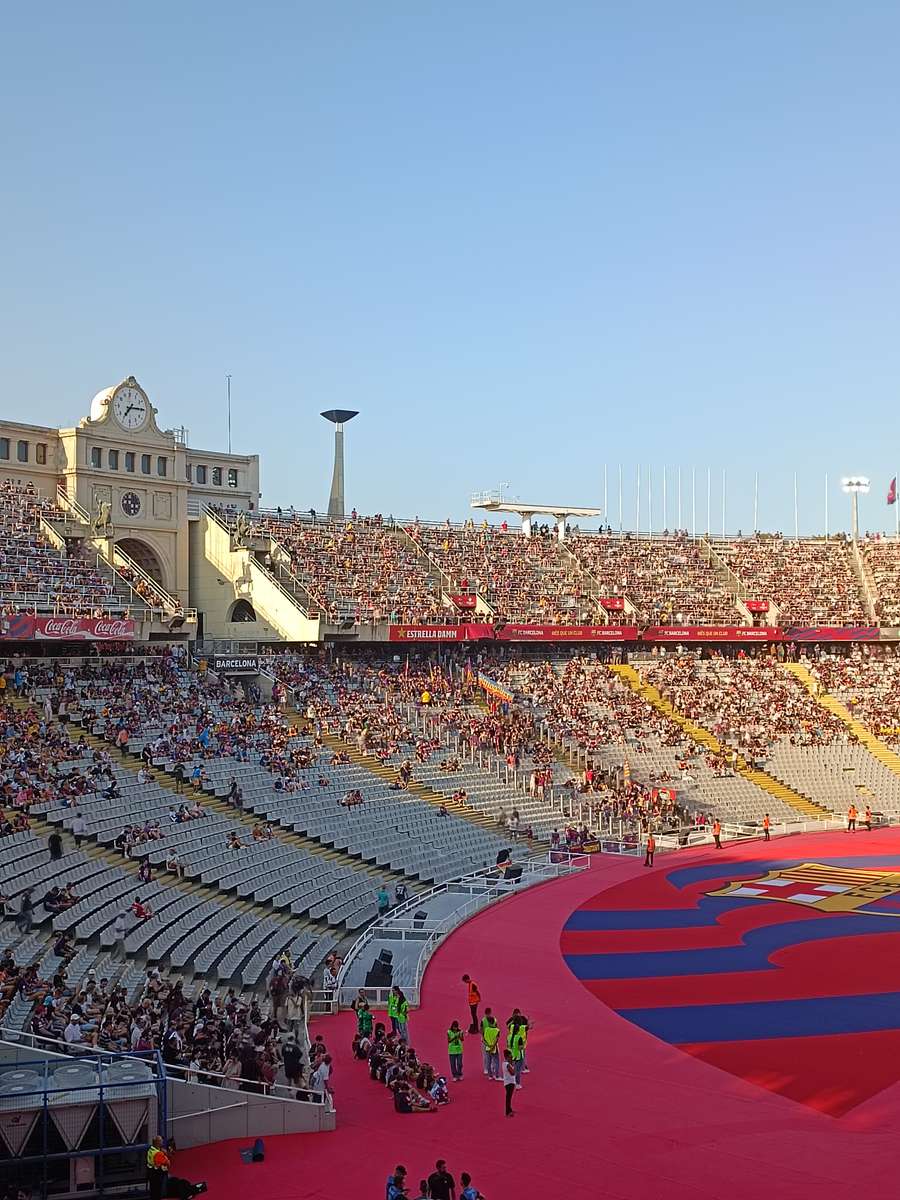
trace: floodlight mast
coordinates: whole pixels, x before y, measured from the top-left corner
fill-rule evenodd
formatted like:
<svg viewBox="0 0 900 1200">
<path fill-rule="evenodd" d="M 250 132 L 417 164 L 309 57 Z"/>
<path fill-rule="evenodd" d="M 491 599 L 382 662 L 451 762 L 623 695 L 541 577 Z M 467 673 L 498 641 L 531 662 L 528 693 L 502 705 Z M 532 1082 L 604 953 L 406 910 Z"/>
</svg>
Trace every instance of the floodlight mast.
<svg viewBox="0 0 900 1200">
<path fill-rule="evenodd" d="M 851 526 L 852 540 L 855 544 L 858 540 L 858 496 L 870 492 L 870 479 L 862 476 L 850 476 L 842 478 L 841 482 L 842 490 L 851 496 Z"/>
<path fill-rule="evenodd" d="M 343 431 L 343 425 L 358 415 L 358 411 L 337 409 L 323 411 L 320 415 L 335 426 L 334 462 L 331 489 L 328 506 L 328 517 L 342 519 L 345 514 Z"/>
</svg>

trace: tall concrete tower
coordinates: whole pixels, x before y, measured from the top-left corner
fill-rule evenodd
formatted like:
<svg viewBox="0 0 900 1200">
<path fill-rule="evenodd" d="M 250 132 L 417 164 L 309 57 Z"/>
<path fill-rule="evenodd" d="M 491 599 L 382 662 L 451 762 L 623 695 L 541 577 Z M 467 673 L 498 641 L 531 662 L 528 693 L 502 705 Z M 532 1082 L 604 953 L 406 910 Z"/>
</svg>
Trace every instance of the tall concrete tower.
<svg viewBox="0 0 900 1200">
<path fill-rule="evenodd" d="M 335 442 L 333 475 L 328 507 L 328 517 L 344 518 L 344 466 L 343 443 L 343 426 L 357 415 L 359 411 L 334 409 L 319 414 L 335 426 Z"/>
</svg>

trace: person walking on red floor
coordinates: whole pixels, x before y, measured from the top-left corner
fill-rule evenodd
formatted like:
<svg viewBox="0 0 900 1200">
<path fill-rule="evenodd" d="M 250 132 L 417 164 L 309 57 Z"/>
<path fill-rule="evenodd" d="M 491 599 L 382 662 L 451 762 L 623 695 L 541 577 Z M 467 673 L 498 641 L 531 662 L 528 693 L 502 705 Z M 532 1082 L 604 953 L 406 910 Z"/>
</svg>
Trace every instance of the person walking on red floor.
<svg viewBox="0 0 900 1200">
<path fill-rule="evenodd" d="M 645 861 L 644 867 L 652 867 L 654 858 L 655 848 L 655 838 L 651 829 L 647 836 Z"/>
<path fill-rule="evenodd" d="M 480 992 L 477 985 L 467 973 L 462 976 L 462 982 L 467 985 L 467 1002 L 469 1007 L 471 1019 L 469 1030 L 470 1035 L 479 1033 L 478 1009 L 481 999 Z"/>
<path fill-rule="evenodd" d="M 511 1117 L 515 1115 L 512 1106 L 513 1095 L 516 1088 L 516 1066 L 511 1051 L 507 1049 L 504 1053 L 502 1068 L 502 1077 L 505 1095 L 505 1117 Z"/>
<path fill-rule="evenodd" d="M 863 823 L 867 831 L 871 833 L 872 823 L 872 814 L 870 806 L 866 805 L 865 814 Z"/>
<path fill-rule="evenodd" d="M 856 832 L 857 818 L 858 814 L 856 806 L 851 802 L 848 811 L 848 823 L 847 832 Z"/>
<path fill-rule="evenodd" d="M 763 837 L 765 842 L 770 842 L 770 821 L 769 814 L 765 813 L 763 820 Z"/>
<path fill-rule="evenodd" d="M 721 824 L 717 817 L 713 825 L 713 835 L 716 848 L 720 849 L 722 848 L 721 837 Z"/>
</svg>

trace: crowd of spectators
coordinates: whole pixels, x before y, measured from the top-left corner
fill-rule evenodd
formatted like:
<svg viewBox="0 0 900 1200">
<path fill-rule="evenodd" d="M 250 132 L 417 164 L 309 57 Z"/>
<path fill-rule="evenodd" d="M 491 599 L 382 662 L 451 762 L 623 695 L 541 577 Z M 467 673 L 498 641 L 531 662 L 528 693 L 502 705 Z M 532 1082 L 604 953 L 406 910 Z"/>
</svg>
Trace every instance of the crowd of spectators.
<svg viewBox="0 0 900 1200">
<path fill-rule="evenodd" d="M 232 987 L 223 994 L 202 986 L 193 998 L 186 994 L 182 980 L 165 976 L 156 968 L 148 968 L 140 994 L 130 993 L 113 978 L 98 977 L 94 968 L 82 979 L 70 979 L 71 947 L 60 946 L 64 956 L 57 960 L 50 978 L 41 978 L 38 962 L 23 967 L 9 950 L 0 959 L 0 1003 L 5 1007 L 18 995 L 33 1003 L 29 1032 L 38 1038 L 65 1043 L 71 1053 L 159 1050 L 167 1067 L 178 1077 L 225 1088 L 308 1097 L 309 1092 L 326 1090 L 317 1068 L 326 1051 L 320 1039 L 304 1052 L 310 981 L 297 970 L 286 951 L 273 962 L 268 976 L 266 999 L 240 997 Z"/>
<path fill-rule="evenodd" d="M 70 553 L 62 554 L 41 532 L 40 519 L 61 520 L 64 514 L 51 502 L 37 493 L 32 484 L 19 485 L 7 479 L 0 484 L 0 604 L 6 617 L 17 613 L 40 613 L 83 618 L 125 615 L 127 604 L 116 592 L 110 574 L 98 568 L 95 554 L 75 545 Z"/>
<path fill-rule="evenodd" d="M 868 621 L 860 583 L 855 573 L 849 544 L 842 538 L 806 540 L 785 539 L 777 535 L 759 535 L 716 544 L 716 549 L 744 584 L 750 600 L 774 603 L 778 609 L 779 625 L 866 625 Z"/>
<path fill-rule="evenodd" d="M 900 626 L 900 540 L 868 536 L 859 543 L 863 559 L 876 592 L 875 611 L 879 623 L 889 626 Z"/>
<path fill-rule="evenodd" d="M 253 534 L 276 540 L 290 558 L 284 566 L 319 606 L 324 619 L 333 624 L 349 620 L 359 624 L 384 622 L 403 623 L 433 620 L 442 616 L 441 590 L 421 564 L 419 553 L 400 528 L 384 522 L 381 516 L 365 517 L 354 515 L 348 520 L 311 519 L 305 514 L 258 514 L 253 521 Z"/>
<path fill-rule="evenodd" d="M 585 576 L 571 556 L 563 553 L 552 532 L 545 527 L 526 539 L 518 529 L 512 531 L 504 524 L 498 527 L 484 522 L 477 527 L 470 519 L 462 527 L 452 525 L 449 520 L 441 526 L 423 525 L 417 521 L 406 530 L 445 576 L 450 594 L 480 596 L 488 603 L 495 619 L 524 623 L 555 624 L 579 623 L 598 619 L 599 609 L 586 584 Z"/>
<path fill-rule="evenodd" d="M 739 618 L 735 602 L 706 558 L 698 542 L 682 533 L 653 537 L 608 533 L 582 534 L 566 542 L 568 549 L 597 581 L 603 598 L 624 597 L 632 603 L 646 624 L 657 625 L 684 624 L 735 624 Z"/>
<path fill-rule="evenodd" d="M 794 746 L 824 745 L 847 739 L 847 729 L 839 719 L 821 707 L 797 681 L 784 671 L 771 655 L 742 655 L 729 659 L 716 655 L 704 658 L 696 654 L 662 656 L 640 666 L 641 677 L 650 684 L 682 714 L 710 731 L 724 745 L 731 746 L 751 761 L 765 760 L 772 746 L 783 740 Z"/>
<path fill-rule="evenodd" d="M 810 664 L 811 673 L 818 686 L 844 703 L 850 713 L 880 739 L 895 747 L 900 747 L 900 658 L 893 648 L 870 647 L 863 645 L 845 654 L 818 654 Z"/>
</svg>

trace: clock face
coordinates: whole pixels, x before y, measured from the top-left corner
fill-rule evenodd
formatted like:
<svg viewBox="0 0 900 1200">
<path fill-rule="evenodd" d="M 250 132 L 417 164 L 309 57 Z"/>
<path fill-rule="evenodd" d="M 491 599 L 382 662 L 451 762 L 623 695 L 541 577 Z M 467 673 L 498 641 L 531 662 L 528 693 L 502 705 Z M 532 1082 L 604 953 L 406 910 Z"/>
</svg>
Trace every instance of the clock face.
<svg viewBox="0 0 900 1200">
<path fill-rule="evenodd" d="M 138 431 L 145 423 L 148 416 L 148 404 L 142 392 L 136 387 L 129 385 L 124 385 L 117 390 L 114 396 L 112 406 L 114 416 L 123 429 L 130 431 Z"/>
<path fill-rule="evenodd" d="M 121 504 L 124 513 L 130 517 L 135 517 L 140 513 L 141 507 L 141 501 L 139 496 L 133 492 L 127 492 L 122 495 Z"/>
</svg>

